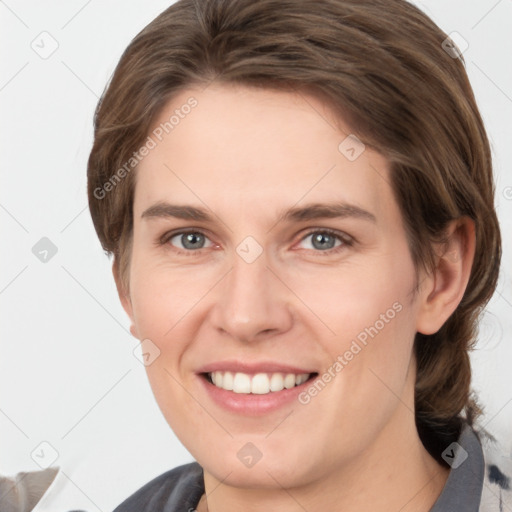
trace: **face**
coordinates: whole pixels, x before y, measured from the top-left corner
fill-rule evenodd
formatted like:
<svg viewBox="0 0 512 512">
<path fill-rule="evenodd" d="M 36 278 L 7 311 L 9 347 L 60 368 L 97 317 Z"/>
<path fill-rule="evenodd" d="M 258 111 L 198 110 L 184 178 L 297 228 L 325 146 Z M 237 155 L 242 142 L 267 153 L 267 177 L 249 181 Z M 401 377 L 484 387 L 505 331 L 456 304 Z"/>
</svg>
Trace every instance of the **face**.
<svg viewBox="0 0 512 512">
<path fill-rule="evenodd" d="M 168 121 L 177 109 L 182 115 L 172 129 L 157 142 L 138 166 L 133 212 L 134 226 L 128 295 L 121 299 L 133 323 L 132 332 L 149 347 L 147 374 L 159 406 L 172 429 L 208 474 L 236 485 L 262 486 L 297 485 L 319 480 L 359 460 L 362 454 L 398 439 L 413 422 L 413 405 L 414 363 L 411 357 L 413 340 L 422 313 L 418 296 L 413 293 L 416 277 L 400 212 L 391 192 L 387 160 L 348 136 L 351 128 L 337 121 L 321 102 L 309 96 L 252 88 L 212 85 L 204 90 L 190 89 L 179 94 L 162 111 L 155 128 Z M 183 109 L 190 97 L 195 98 L 194 108 Z"/>
</svg>

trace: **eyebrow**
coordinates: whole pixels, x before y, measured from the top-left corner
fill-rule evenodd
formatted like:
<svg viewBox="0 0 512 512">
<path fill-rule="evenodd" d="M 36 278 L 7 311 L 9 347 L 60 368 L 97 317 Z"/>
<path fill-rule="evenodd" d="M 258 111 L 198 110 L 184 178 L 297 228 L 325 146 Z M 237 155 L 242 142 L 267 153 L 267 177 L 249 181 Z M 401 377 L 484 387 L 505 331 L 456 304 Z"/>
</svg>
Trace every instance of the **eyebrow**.
<svg viewBox="0 0 512 512">
<path fill-rule="evenodd" d="M 353 218 L 365 220 L 376 223 L 376 219 L 375 215 L 355 205 L 338 203 L 315 203 L 307 205 L 303 207 L 293 207 L 282 212 L 278 221 L 298 222 L 326 218 Z M 192 206 L 171 204 L 166 202 L 158 202 L 148 208 L 142 213 L 141 218 L 176 218 L 187 220 L 209 222 L 214 222 L 213 216 L 205 209 Z"/>
</svg>

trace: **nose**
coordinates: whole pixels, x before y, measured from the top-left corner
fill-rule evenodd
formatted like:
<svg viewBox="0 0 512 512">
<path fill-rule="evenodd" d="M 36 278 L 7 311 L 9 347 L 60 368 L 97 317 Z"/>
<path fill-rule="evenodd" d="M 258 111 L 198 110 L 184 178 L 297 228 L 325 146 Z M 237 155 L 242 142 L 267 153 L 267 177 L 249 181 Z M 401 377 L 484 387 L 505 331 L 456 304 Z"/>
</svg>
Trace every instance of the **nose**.
<svg viewBox="0 0 512 512">
<path fill-rule="evenodd" d="M 261 340 L 285 332 L 291 328 L 293 321 L 293 316 L 291 310 L 290 291 L 276 276 L 276 272 L 268 267 L 268 262 L 264 252 L 257 260 L 249 263 L 235 253 L 232 269 L 222 281 L 217 290 L 217 298 L 212 313 L 212 320 L 215 328 L 239 341 L 246 342 Z"/>
</svg>

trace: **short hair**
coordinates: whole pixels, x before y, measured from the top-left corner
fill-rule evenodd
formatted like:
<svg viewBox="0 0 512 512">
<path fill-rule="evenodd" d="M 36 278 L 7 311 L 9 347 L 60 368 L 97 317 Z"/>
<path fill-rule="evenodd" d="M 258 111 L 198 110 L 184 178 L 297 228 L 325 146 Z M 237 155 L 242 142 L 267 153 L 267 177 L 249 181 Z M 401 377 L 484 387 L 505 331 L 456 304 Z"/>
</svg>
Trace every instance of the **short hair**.
<svg viewBox="0 0 512 512">
<path fill-rule="evenodd" d="M 94 118 L 94 142 L 88 161 L 88 191 L 90 212 L 103 249 L 113 256 L 127 290 L 133 223 L 132 209 L 137 168 L 134 153 L 147 139 L 152 124 L 165 105 L 180 92 L 192 86 L 205 86 L 213 82 L 310 94 L 322 100 L 368 146 L 385 156 L 390 164 L 390 183 L 404 221 L 410 252 L 417 271 L 434 269 L 434 243 L 441 241 L 448 222 L 466 215 L 475 222 L 476 248 L 469 282 L 459 306 L 437 333 L 430 335 L 416 334 L 414 348 L 417 364 L 415 388 L 415 417 L 419 435 L 427 449 L 438 461 L 446 443 L 458 434 L 463 419 L 472 424 L 482 411 L 471 388 L 470 350 L 476 342 L 479 315 L 495 290 L 501 255 L 501 239 L 494 204 L 494 187 L 490 146 L 466 71 L 463 57 L 441 29 L 419 9 L 403 0 L 179 0 L 159 15 L 134 38 L 124 52 L 98 104 Z"/>
</svg>

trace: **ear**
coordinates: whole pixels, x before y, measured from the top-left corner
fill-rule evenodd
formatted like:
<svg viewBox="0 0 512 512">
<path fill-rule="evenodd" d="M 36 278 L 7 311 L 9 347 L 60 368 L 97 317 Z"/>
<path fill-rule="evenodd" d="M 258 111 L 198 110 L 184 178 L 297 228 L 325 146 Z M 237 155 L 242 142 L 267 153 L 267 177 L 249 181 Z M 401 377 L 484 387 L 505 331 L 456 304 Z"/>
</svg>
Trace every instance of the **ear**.
<svg viewBox="0 0 512 512">
<path fill-rule="evenodd" d="M 421 301 L 416 330 L 424 335 L 433 334 L 437 332 L 456 309 L 462 299 L 470 277 L 475 251 L 475 231 L 474 222 L 468 217 L 462 217 L 451 222 L 448 226 L 445 233 L 447 242 L 439 247 L 436 259 L 436 267 L 432 273 L 422 279 L 419 296 Z"/>
<path fill-rule="evenodd" d="M 139 339 L 136 329 L 134 320 L 133 309 L 129 291 L 120 276 L 119 263 L 115 258 L 112 267 L 112 271 L 118 294 L 122 306 L 129 318 L 131 323 L 130 328 L 130 332 L 135 338 Z"/>
</svg>

